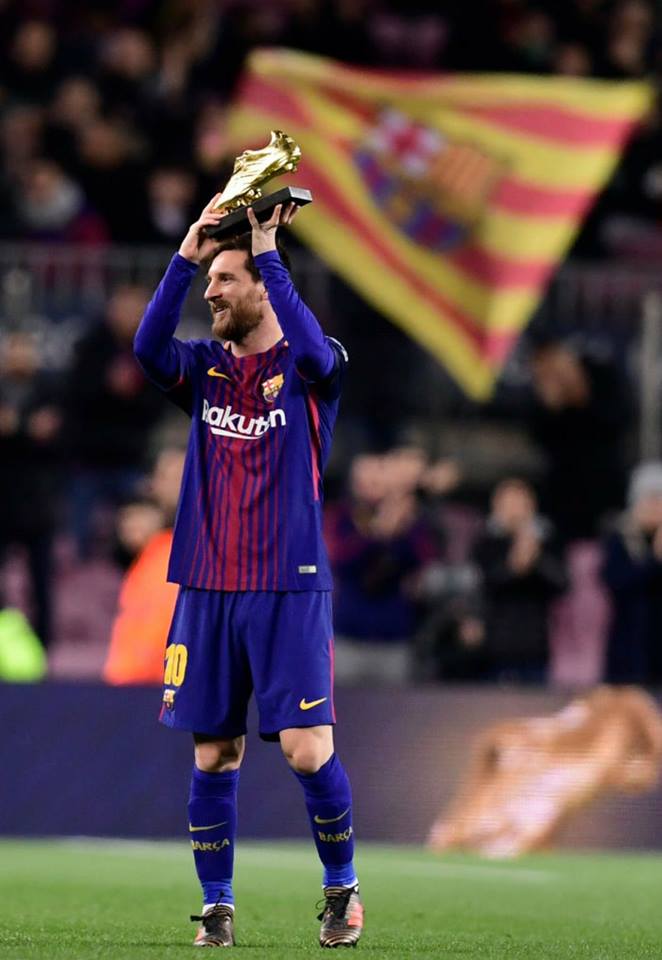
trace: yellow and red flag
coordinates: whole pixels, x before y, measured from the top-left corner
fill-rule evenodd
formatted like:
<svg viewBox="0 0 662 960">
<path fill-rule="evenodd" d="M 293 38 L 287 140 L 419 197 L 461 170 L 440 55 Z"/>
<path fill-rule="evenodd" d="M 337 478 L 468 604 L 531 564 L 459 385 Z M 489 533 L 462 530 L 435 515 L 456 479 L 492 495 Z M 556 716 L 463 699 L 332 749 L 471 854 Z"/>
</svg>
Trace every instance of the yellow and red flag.
<svg viewBox="0 0 662 960">
<path fill-rule="evenodd" d="M 478 399 L 488 396 L 502 363 L 536 307 L 551 274 L 569 246 L 594 197 L 611 175 L 625 142 L 652 102 L 652 91 L 646 83 L 503 75 L 413 75 L 360 69 L 289 50 L 259 50 L 252 55 L 231 119 L 230 133 L 234 146 L 260 146 L 269 127 L 282 127 L 303 149 L 296 183 L 312 189 L 314 202 L 294 224 L 300 236 L 369 302 L 432 352 L 469 394 Z"/>
</svg>

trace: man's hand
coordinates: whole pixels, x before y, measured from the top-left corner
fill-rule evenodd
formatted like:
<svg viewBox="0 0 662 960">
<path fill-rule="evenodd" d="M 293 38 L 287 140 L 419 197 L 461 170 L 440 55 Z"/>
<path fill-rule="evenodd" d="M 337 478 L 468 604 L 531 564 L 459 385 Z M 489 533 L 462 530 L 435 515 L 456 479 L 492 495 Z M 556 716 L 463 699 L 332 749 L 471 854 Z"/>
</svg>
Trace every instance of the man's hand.
<svg viewBox="0 0 662 960">
<path fill-rule="evenodd" d="M 541 545 L 537 536 L 528 530 L 523 530 L 516 535 L 508 556 L 508 563 L 511 569 L 516 575 L 521 576 L 529 573 L 540 555 Z"/>
<path fill-rule="evenodd" d="M 416 514 L 416 502 L 414 496 L 410 494 L 393 494 L 383 497 L 370 521 L 369 528 L 371 535 L 377 539 L 387 541 L 395 538 L 401 535 L 411 528 L 415 520 Z"/>
<path fill-rule="evenodd" d="M 203 210 L 199 219 L 191 225 L 178 251 L 181 256 L 193 263 L 197 264 L 213 255 L 220 245 L 220 241 L 207 236 L 204 228 L 216 226 L 225 214 L 224 212 L 213 212 L 212 209 L 221 194 L 217 193 Z"/>
<path fill-rule="evenodd" d="M 276 250 L 276 232 L 279 225 L 285 226 L 290 224 L 298 211 L 297 205 L 291 201 L 284 209 L 282 204 L 278 204 L 274 209 L 271 218 L 263 223 L 259 222 L 252 208 L 248 208 L 247 213 L 252 229 L 252 255 L 256 256 L 263 253 Z"/>
</svg>

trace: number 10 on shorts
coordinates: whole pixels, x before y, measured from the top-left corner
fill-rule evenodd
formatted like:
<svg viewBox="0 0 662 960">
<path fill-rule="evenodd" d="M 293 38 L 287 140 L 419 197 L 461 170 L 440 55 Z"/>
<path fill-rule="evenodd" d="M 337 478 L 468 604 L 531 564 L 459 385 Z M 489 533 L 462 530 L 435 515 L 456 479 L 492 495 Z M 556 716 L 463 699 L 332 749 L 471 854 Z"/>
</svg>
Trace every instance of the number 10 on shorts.
<svg viewBox="0 0 662 960">
<path fill-rule="evenodd" d="M 187 663 L 187 649 L 185 645 L 181 644 L 170 644 L 166 649 L 165 656 L 164 684 L 178 687 L 183 683 L 185 675 Z"/>
</svg>

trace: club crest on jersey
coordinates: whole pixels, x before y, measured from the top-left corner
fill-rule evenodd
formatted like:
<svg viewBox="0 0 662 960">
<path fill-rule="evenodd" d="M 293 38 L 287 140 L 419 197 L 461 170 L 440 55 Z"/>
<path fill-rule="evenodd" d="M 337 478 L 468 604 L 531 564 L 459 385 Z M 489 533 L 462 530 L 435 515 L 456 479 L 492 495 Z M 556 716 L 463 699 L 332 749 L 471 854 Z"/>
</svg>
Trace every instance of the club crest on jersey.
<svg viewBox="0 0 662 960">
<path fill-rule="evenodd" d="M 284 382 L 284 375 L 280 373 L 273 377 L 262 382 L 261 386 L 264 399 L 268 402 L 274 402 L 281 390 Z"/>
</svg>

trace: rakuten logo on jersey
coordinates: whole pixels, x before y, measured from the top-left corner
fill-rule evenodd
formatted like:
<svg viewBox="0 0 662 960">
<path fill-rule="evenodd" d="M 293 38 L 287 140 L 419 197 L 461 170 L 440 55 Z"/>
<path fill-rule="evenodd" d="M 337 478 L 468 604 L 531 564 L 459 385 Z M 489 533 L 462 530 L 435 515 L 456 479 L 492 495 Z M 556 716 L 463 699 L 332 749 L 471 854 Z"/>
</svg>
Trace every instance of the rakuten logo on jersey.
<svg viewBox="0 0 662 960">
<path fill-rule="evenodd" d="M 208 424 L 213 434 L 243 440 L 251 440 L 259 438 L 271 428 L 286 425 L 286 416 L 283 409 L 272 409 L 266 417 L 248 418 L 238 413 L 234 413 L 231 405 L 224 407 L 211 406 L 205 398 L 203 402 L 202 420 Z"/>
</svg>

